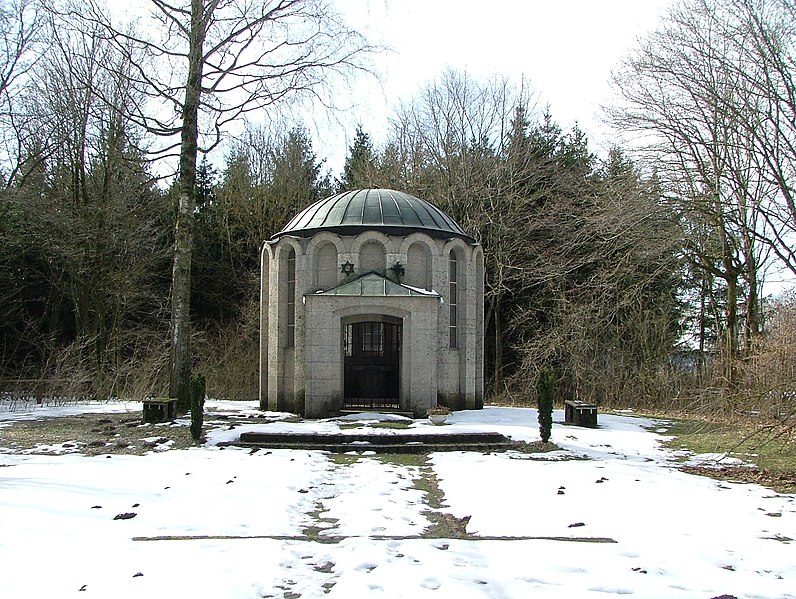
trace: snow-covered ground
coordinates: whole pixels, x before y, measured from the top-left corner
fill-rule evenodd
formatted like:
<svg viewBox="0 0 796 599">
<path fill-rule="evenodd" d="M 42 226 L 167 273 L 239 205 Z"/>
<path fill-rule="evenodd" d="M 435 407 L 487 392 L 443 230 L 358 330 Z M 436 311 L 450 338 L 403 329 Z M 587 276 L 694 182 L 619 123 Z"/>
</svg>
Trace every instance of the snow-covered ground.
<svg viewBox="0 0 796 599">
<path fill-rule="evenodd" d="M 4 429 L 11 421 L 91 411 L 138 412 L 139 404 L 110 403 L 86 406 L 15 406 L 14 412 L 0 410 L 0 598 L 87 596 L 107 598 L 189 598 L 408 597 L 572 598 L 632 595 L 643 598 L 707 599 L 725 594 L 737 597 L 782 599 L 796 596 L 796 498 L 755 485 L 724 482 L 679 472 L 653 421 L 627 416 L 600 415 L 599 430 L 560 425 L 563 415 L 556 412 L 552 439 L 562 450 L 546 454 L 434 452 L 426 462 L 362 454 L 341 457 L 317 451 L 246 449 L 218 445 L 252 429 L 335 432 L 339 421 L 281 422 L 285 415 L 269 414 L 269 424 L 247 419 L 235 428 L 210 425 L 206 445 L 185 450 L 162 449 L 143 456 L 63 454 L 58 448 L 33 454 L 2 450 Z M 384 434 L 415 432 L 497 431 L 518 440 L 539 440 L 535 410 L 513 408 L 487 408 L 481 411 L 456 412 L 442 428 L 418 421 L 404 431 L 373 429 Z M 429 538 L 422 533 L 435 519 L 424 490 L 432 478 L 444 494 L 444 511 L 466 521 L 466 538 Z M 236 416 L 257 415 L 254 403 L 210 402 L 207 407 Z"/>
</svg>

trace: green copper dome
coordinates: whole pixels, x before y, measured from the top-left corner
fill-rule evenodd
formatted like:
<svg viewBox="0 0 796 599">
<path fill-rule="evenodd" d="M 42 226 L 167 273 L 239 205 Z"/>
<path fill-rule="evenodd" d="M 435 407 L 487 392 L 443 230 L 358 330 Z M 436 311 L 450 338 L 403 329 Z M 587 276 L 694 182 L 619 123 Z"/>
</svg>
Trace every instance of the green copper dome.
<svg viewBox="0 0 796 599">
<path fill-rule="evenodd" d="M 344 192 L 316 202 L 299 213 L 278 233 L 274 235 L 272 239 L 287 235 L 302 237 L 310 237 L 321 231 L 328 231 L 343 235 L 355 235 L 367 230 L 377 230 L 389 235 L 406 236 L 414 232 L 422 232 L 437 238 L 459 237 L 469 243 L 476 243 L 452 218 L 429 202 L 406 193 L 385 189 L 362 189 Z"/>
</svg>

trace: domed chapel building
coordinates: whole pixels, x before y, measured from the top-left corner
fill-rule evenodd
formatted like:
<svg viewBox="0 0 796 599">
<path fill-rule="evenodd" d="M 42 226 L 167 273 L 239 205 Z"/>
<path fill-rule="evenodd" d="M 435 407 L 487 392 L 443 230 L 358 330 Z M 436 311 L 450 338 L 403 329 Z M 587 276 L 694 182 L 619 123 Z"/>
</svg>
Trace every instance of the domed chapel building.
<svg viewBox="0 0 796 599">
<path fill-rule="evenodd" d="M 446 405 L 452 409 L 474 409 L 483 407 L 483 330 L 484 260 L 482 247 L 451 218 L 430 203 L 406 193 L 384 189 L 364 189 L 341 193 L 320 201 L 300 212 L 261 248 L 260 403 L 262 409 L 295 412 L 310 418 L 331 417 L 345 410 L 397 410 L 423 417 L 430 406 Z"/>
</svg>

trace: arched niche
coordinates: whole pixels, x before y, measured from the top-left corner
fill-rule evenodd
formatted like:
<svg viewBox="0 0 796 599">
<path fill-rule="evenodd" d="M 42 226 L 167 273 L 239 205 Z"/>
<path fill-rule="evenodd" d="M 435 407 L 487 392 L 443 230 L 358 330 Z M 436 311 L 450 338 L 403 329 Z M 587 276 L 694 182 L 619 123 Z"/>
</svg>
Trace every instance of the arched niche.
<svg viewBox="0 0 796 599">
<path fill-rule="evenodd" d="M 384 273 L 386 268 L 386 258 L 385 247 L 380 241 L 374 240 L 370 240 L 363 243 L 359 250 L 359 272 L 362 273 L 373 271 Z"/>
<path fill-rule="evenodd" d="M 328 241 L 318 245 L 315 264 L 316 265 L 317 289 L 329 289 L 337 286 L 339 269 L 338 262 L 338 251 L 336 245 Z"/>
<path fill-rule="evenodd" d="M 405 271 L 403 282 L 408 285 L 419 288 L 431 290 L 432 286 L 432 256 L 430 247 L 425 241 L 416 241 L 407 248 Z"/>
</svg>

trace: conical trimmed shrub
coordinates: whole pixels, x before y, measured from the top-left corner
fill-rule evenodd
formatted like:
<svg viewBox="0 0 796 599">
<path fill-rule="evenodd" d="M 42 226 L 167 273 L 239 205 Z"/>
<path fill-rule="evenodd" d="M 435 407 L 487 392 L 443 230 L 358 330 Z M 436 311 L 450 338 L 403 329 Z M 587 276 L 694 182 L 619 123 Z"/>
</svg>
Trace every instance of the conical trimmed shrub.
<svg viewBox="0 0 796 599">
<path fill-rule="evenodd" d="M 538 375 L 536 384 L 539 428 L 542 441 L 546 443 L 550 440 L 552 426 L 552 415 L 556 389 L 555 372 L 551 369 L 547 367 L 541 369 Z"/>
<path fill-rule="evenodd" d="M 190 429 L 192 437 L 195 441 L 199 441 L 202 437 L 203 415 L 203 411 L 205 398 L 206 384 L 205 379 L 202 374 L 197 374 L 192 377 L 191 384 L 191 422 Z"/>
</svg>

